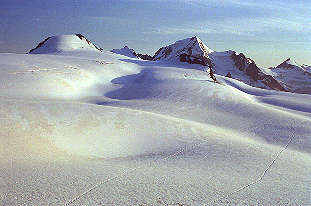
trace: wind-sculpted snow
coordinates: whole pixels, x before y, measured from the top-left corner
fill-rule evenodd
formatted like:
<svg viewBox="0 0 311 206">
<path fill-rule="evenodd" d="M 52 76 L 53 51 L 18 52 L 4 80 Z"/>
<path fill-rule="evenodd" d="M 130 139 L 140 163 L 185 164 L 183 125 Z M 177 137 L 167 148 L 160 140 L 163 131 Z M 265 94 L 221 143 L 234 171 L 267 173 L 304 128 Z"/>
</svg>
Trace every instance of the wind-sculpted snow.
<svg viewBox="0 0 311 206">
<path fill-rule="evenodd" d="M 215 82 L 201 66 L 185 63 L 173 64 L 169 62 L 147 61 L 129 58 L 124 58 L 111 52 L 77 51 L 66 51 L 56 54 L 34 55 L 0 54 L 0 205 L 179 205 L 310 205 L 311 157 L 311 112 L 310 95 L 298 94 L 255 88 L 235 79 L 226 77 L 221 68 L 228 69 L 233 62 L 229 53 L 211 53 L 212 57 L 219 69 Z M 233 68 L 231 72 L 233 76 L 241 73 Z"/>
<path fill-rule="evenodd" d="M 2 155 L 15 150 L 20 152 L 12 153 L 14 158 L 21 158 L 22 153 L 27 151 L 29 155 L 39 155 L 34 158 L 45 158 L 45 153 L 52 155 L 49 150 L 59 153 L 60 157 L 63 158 L 64 154 L 69 154 L 83 157 L 104 158 L 109 158 L 156 154 L 169 154 L 181 147 L 195 143 L 206 136 L 208 134 L 213 138 L 217 139 L 226 137 L 232 141 L 236 141 L 240 138 L 233 130 L 229 136 L 227 130 L 212 125 L 204 124 L 160 114 L 136 110 L 117 107 L 105 106 L 101 107 L 87 104 L 71 104 L 67 102 L 63 102 L 61 106 L 55 103 L 49 103 L 45 101 L 38 103 L 30 101 L 19 102 L 18 100 L 10 99 L 1 102 L 10 105 L 14 102 L 13 106 L 4 106 L 2 104 L 2 134 L 9 134 L 14 137 L 15 145 L 3 144 L 1 149 Z M 3 137 L 2 142 L 6 142 L 9 140 Z M 42 150 L 44 147 L 46 151 Z"/>
</svg>

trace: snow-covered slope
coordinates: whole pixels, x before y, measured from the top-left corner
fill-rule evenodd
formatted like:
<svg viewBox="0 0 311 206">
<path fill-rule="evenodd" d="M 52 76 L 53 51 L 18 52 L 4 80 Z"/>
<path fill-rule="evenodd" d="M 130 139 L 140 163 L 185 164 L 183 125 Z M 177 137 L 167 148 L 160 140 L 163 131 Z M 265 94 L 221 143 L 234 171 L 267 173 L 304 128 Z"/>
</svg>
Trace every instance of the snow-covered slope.
<svg viewBox="0 0 311 206">
<path fill-rule="evenodd" d="M 297 93 L 302 93 L 311 94 L 311 71 L 309 66 L 305 65 L 300 65 L 298 64 L 294 61 L 289 58 L 276 67 L 272 68 L 270 68 L 275 79 L 276 79 L 284 85 L 289 91 Z"/>
<path fill-rule="evenodd" d="M 57 53 L 75 51 L 95 51 L 99 52 L 101 50 L 81 34 L 78 34 L 74 35 L 62 35 L 49 37 L 43 41 L 38 44 L 35 48 L 30 50 L 29 53 L 32 54 L 38 54 Z"/>
<path fill-rule="evenodd" d="M 281 84 L 261 67 L 260 69 L 252 59 L 245 57 L 244 53 L 237 54 L 233 51 L 227 51 L 225 52 L 214 52 L 209 54 L 215 73 L 218 74 L 239 80 L 251 86 L 268 89 L 272 89 L 282 91 L 287 91 L 282 84 Z"/>
<path fill-rule="evenodd" d="M 214 82 L 207 73 L 189 64 L 164 64 L 163 62 L 124 58 L 106 51 L 98 52 L 87 51 L 66 53 L 34 55 L 8 54 L 0 54 L 0 205 L 108 205 L 112 206 L 125 205 L 187 205 L 191 206 L 216 205 L 310 205 L 311 157 L 311 96 L 254 88 L 234 79 L 216 75 L 218 83 Z M 230 57 L 218 54 L 218 59 L 226 58 L 232 64 Z"/>
</svg>

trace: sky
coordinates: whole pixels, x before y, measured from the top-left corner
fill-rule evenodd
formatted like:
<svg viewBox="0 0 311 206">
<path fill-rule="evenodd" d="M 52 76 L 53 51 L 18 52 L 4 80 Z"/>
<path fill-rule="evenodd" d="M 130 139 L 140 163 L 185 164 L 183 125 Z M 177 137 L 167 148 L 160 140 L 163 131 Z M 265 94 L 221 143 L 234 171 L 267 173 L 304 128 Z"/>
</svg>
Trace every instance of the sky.
<svg viewBox="0 0 311 206">
<path fill-rule="evenodd" d="M 297 63 L 311 65 L 311 0 L 188 0 L 46 0 L 0 0 L 0 53 L 25 53 L 49 36 L 81 33 L 98 46 L 106 50 L 110 50 L 114 48 L 120 48 L 127 45 L 139 53 L 146 53 L 153 55 L 159 48 L 173 43 L 178 40 L 194 36 L 198 36 L 208 47 L 216 51 L 232 50 L 243 53 L 248 57 L 254 60 L 259 66 L 266 67 L 276 66 L 289 57 L 294 59 Z"/>
</svg>

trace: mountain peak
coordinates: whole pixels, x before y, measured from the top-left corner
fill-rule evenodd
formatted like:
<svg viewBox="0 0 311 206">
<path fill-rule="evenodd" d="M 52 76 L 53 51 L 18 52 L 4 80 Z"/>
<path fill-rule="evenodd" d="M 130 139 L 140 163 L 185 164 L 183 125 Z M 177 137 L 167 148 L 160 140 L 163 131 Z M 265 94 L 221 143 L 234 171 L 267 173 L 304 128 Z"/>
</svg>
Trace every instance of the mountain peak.
<svg viewBox="0 0 311 206">
<path fill-rule="evenodd" d="M 136 52 L 132 49 L 130 49 L 126 44 L 123 48 L 119 49 L 115 49 L 111 50 L 111 52 L 122 55 L 133 58 L 137 58 L 137 56 Z"/>
<path fill-rule="evenodd" d="M 208 54 L 214 51 L 212 50 L 205 45 L 198 37 L 194 36 L 195 37 L 188 38 L 181 40 L 175 42 L 175 43 L 165 47 L 160 48 L 155 54 L 153 58 L 153 60 L 167 60 L 181 62 L 187 62 L 191 64 L 201 64 L 205 66 L 209 65 L 209 59 Z"/>
<path fill-rule="evenodd" d="M 287 59 L 281 63 L 281 64 L 276 67 L 277 68 L 283 68 L 290 69 L 296 67 L 300 67 L 300 65 L 295 62 L 295 61 L 290 58 Z"/>
<path fill-rule="evenodd" d="M 133 58 L 144 59 L 142 60 L 147 60 L 151 61 L 152 59 L 151 55 L 145 54 L 136 53 L 135 50 L 130 48 L 126 45 L 122 48 L 120 49 L 115 49 L 111 50 L 111 52 L 125 56 Z"/>
<path fill-rule="evenodd" d="M 284 61 L 288 64 L 294 65 L 297 65 L 297 63 L 293 60 L 290 58 L 289 58 Z"/>
<path fill-rule="evenodd" d="M 278 81 L 282 82 L 289 91 L 297 93 L 311 94 L 311 83 L 310 85 L 311 70 L 309 66 L 297 64 L 293 59 L 289 58 L 276 67 L 272 68 L 274 76 Z"/>
<path fill-rule="evenodd" d="M 30 50 L 28 53 L 31 54 L 39 54 L 54 53 L 58 53 L 66 51 L 79 51 L 83 50 L 92 51 L 101 51 L 101 49 L 97 47 L 90 41 L 84 36 L 81 34 L 76 34 L 74 35 L 64 35 L 52 36 L 47 38 L 43 41 L 38 44 L 35 48 Z"/>
<path fill-rule="evenodd" d="M 190 38 L 193 40 L 200 41 L 202 41 L 196 36 L 194 36 Z"/>
</svg>

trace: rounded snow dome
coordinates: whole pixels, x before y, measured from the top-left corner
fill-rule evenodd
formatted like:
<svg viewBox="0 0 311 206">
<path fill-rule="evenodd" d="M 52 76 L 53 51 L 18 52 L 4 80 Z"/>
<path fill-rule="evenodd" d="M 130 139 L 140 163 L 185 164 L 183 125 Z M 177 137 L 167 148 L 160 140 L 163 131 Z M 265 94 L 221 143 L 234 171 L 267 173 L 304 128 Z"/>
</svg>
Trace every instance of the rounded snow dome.
<svg viewBox="0 0 311 206">
<path fill-rule="evenodd" d="M 55 36 L 49 37 L 43 41 L 39 43 L 37 47 L 29 51 L 30 54 L 40 54 L 53 53 L 57 53 L 67 51 L 85 50 L 96 51 L 100 51 L 100 49 L 82 35 L 81 34 L 77 34 L 75 35 L 65 35 Z"/>
</svg>

